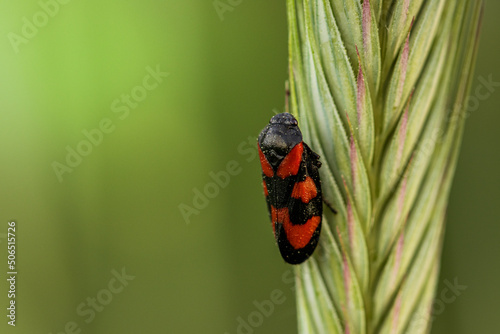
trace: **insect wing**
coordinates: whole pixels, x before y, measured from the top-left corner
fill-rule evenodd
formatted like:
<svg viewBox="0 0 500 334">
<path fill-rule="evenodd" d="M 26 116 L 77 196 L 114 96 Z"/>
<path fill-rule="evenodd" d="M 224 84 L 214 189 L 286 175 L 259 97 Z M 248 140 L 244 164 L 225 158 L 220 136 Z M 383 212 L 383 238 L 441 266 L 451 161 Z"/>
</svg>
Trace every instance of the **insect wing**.
<svg viewBox="0 0 500 334">
<path fill-rule="evenodd" d="M 271 214 L 276 230 L 275 234 L 281 254 L 285 261 L 291 264 L 298 264 L 303 262 L 312 255 L 317 245 L 321 229 L 322 215 L 322 202 L 321 185 L 318 168 L 322 165 L 319 161 L 319 156 L 312 151 L 304 142 L 304 150 L 299 170 L 292 183 L 291 189 L 287 193 L 288 202 L 284 208 L 277 209 L 275 213 L 271 212 Z"/>
</svg>

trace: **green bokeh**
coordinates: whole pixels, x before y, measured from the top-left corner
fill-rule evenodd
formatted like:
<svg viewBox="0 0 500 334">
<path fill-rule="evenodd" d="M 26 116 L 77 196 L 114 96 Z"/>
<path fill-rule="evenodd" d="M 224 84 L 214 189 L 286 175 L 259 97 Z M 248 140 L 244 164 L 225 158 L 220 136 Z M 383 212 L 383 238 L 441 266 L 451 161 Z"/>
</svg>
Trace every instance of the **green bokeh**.
<svg viewBox="0 0 500 334">
<path fill-rule="evenodd" d="M 255 137 L 275 111 L 283 109 L 284 83 L 287 77 L 287 33 L 284 1 L 245 1 L 219 16 L 211 1 L 71 1 L 57 9 L 15 52 L 8 33 L 22 34 L 24 16 L 30 21 L 42 10 L 38 1 L 2 1 L 0 56 L 0 136 L 1 144 L 0 232 L 6 233 L 7 221 L 14 219 L 18 224 L 17 333 L 61 333 L 68 322 L 75 321 L 84 333 L 237 333 L 239 316 L 246 319 L 276 290 L 282 291 L 284 302 L 263 318 L 255 333 L 296 333 L 295 307 L 289 271 L 275 247 L 262 195 L 259 166 L 253 150 Z M 456 278 L 468 288 L 434 318 L 434 333 L 496 333 L 500 300 L 498 256 L 500 252 L 498 214 L 500 179 L 499 131 L 500 87 L 496 88 L 470 115 L 450 204 L 439 294 L 445 287 L 442 281 Z M 497 41 L 499 2 L 488 2 L 476 77 L 491 78 L 500 82 L 500 48 Z M 53 167 L 54 160 L 66 165 L 67 146 L 76 150 L 86 138 L 83 131 L 96 129 L 104 119 L 109 119 L 113 128 L 86 157 L 59 181 Z M 237 172 L 187 223 L 179 209 L 180 204 L 193 206 L 194 193 L 213 181 L 210 174 L 226 170 L 230 160 L 238 164 Z M 113 270 L 136 276 L 88 324 L 76 309 L 89 298 L 106 297 Z M 113 112 L 112 103 L 126 94 L 137 93 L 150 66 L 170 74 L 127 114 Z M 0 333 L 15 331 L 7 324 L 6 241 L 0 233 L 0 317 Z M 480 81 L 473 81 L 473 94 Z"/>
</svg>

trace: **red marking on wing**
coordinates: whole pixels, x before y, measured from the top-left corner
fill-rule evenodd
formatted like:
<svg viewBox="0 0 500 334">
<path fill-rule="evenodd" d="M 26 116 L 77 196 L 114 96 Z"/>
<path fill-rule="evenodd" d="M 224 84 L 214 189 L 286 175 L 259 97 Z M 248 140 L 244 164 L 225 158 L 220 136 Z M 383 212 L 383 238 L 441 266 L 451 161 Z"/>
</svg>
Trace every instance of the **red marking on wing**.
<svg viewBox="0 0 500 334">
<path fill-rule="evenodd" d="M 273 227 L 274 228 L 275 223 L 279 223 L 283 225 L 286 235 L 287 240 L 295 249 L 299 249 L 303 248 L 308 245 L 313 235 L 321 221 L 321 216 L 314 216 L 308 220 L 305 224 L 301 225 L 296 225 L 292 224 L 289 214 L 288 208 L 277 209 L 271 206 L 271 212 Z"/>
<path fill-rule="evenodd" d="M 313 216 L 305 224 L 301 225 L 293 225 L 289 220 L 284 222 L 284 226 L 287 238 L 291 245 L 296 249 L 304 248 L 310 241 L 313 235 L 321 221 L 321 216 Z"/>
<path fill-rule="evenodd" d="M 305 180 L 306 181 L 298 182 L 296 183 L 292 191 L 292 197 L 298 199 L 302 199 L 300 200 L 304 203 L 309 203 L 310 201 L 311 200 L 317 196 L 317 189 L 315 184 L 312 178 L 308 176 L 307 176 Z"/>
<path fill-rule="evenodd" d="M 274 176 L 274 172 L 271 166 L 264 155 L 259 145 L 258 147 L 259 155 L 262 168 L 264 175 L 266 175 L 268 177 L 272 177 Z"/>
<path fill-rule="evenodd" d="M 294 147 L 287 155 L 283 160 L 278 168 L 277 174 L 280 178 L 284 179 L 292 175 L 296 175 L 298 172 L 302 158 L 303 148 L 302 142 Z"/>
<path fill-rule="evenodd" d="M 278 222 L 278 218 L 282 216 L 282 211 L 284 210 L 288 210 L 287 208 L 279 209 L 277 209 L 273 206 L 271 206 L 271 217 L 273 224 L 273 229 L 274 227 L 274 223 L 277 222 Z M 286 214 L 288 215 L 288 211 Z M 280 222 L 281 224 L 281 221 Z"/>
<path fill-rule="evenodd" d="M 266 197 L 269 195 L 266 183 L 263 179 L 263 183 L 264 193 Z"/>
</svg>

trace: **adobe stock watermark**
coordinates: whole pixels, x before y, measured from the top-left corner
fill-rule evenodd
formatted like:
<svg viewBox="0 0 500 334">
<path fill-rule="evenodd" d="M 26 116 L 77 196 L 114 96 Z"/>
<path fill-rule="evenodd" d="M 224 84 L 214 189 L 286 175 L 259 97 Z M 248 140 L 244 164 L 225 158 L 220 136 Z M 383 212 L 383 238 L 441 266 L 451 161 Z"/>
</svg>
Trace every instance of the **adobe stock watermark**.
<svg viewBox="0 0 500 334">
<path fill-rule="evenodd" d="M 201 187 L 196 187 L 192 190 L 194 195 L 191 204 L 181 203 L 178 206 L 180 212 L 186 224 L 190 224 L 192 215 L 198 215 L 209 205 L 211 200 L 217 197 L 220 193 L 220 191 L 228 186 L 232 177 L 239 175 L 243 170 L 242 164 L 235 160 L 229 160 L 226 164 L 224 169 L 216 172 L 212 171 L 207 174 L 211 180 Z M 241 142 L 237 147 L 237 151 L 241 156 L 245 156 L 245 162 L 252 162 L 258 155 L 257 140 L 258 138 L 249 136 L 246 140 Z M 275 115 L 281 112 L 277 108 L 271 109 Z"/>
<path fill-rule="evenodd" d="M 457 276 L 451 283 L 448 279 L 443 280 L 446 287 L 442 289 L 433 301 L 431 310 L 426 309 L 419 311 L 421 312 L 421 316 L 414 320 L 409 324 L 407 332 L 412 333 L 423 331 L 436 319 L 436 317 L 444 313 L 446 306 L 456 301 L 459 296 L 468 288 L 468 286 L 459 284 Z"/>
<path fill-rule="evenodd" d="M 106 135 L 113 133 L 116 129 L 116 124 L 111 118 L 105 117 L 98 122 L 96 127 L 89 129 L 83 129 L 81 132 L 84 138 L 74 145 L 67 145 L 65 149 L 66 153 L 65 159 L 61 162 L 56 160 L 52 162 L 51 166 L 59 182 L 63 182 L 65 174 L 71 173 L 83 162 L 84 158 L 88 156 L 93 152 L 94 148 L 101 145 Z M 155 69 L 150 66 L 146 66 L 146 74 L 143 78 L 142 83 L 133 87 L 129 93 L 124 93 L 118 98 L 112 101 L 110 108 L 113 114 L 121 121 L 125 120 L 129 116 L 131 111 L 138 108 L 141 102 L 147 98 L 149 93 L 159 87 L 170 74 L 161 70 L 158 64 Z"/>
<path fill-rule="evenodd" d="M 80 319 L 77 321 L 68 321 L 63 327 L 63 329 L 56 332 L 51 332 L 48 334 L 78 334 L 82 332 L 82 328 L 81 324 L 90 324 L 97 316 L 100 313 L 112 302 L 115 296 L 123 292 L 124 288 L 128 286 L 130 282 L 134 280 L 135 276 L 128 275 L 125 268 L 121 268 L 121 273 L 115 270 L 111 270 L 112 277 L 108 282 L 105 288 L 98 291 L 95 296 L 88 297 L 76 306 L 76 314 Z"/>
<path fill-rule="evenodd" d="M 59 13 L 62 5 L 68 4 L 72 0 L 40 0 L 38 3 L 40 9 L 28 18 L 24 15 L 21 19 L 22 25 L 19 33 L 10 32 L 6 35 L 16 55 L 20 51 L 19 47 L 23 44 L 25 45 L 38 35 L 40 29 L 44 28 L 49 22 L 53 18 Z"/>
<path fill-rule="evenodd" d="M 226 164 L 224 169 L 216 172 L 211 171 L 207 175 L 212 179 L 200 188 L 196 187 L 192 190 L 194 195 L 191 204 L 180 203 L 178 206 L 180 212 L 186 224 L 190 224 L 192 215 L 198 215 L 209 205 L 211 200 L 217 197 L 220 193 L 220 191 L 228 186 L 232 177 L 239 175 L 243 170 L 241 163 L 235 160 L 229 160 Z M 256 158 L 258 154 L 256 138 L 251 136 L 237 146 L 237 150 L 240 155 L 246 156 L 245 161 L 250 162 Z"/>
<path fill-rule="evenodd" d="M 254 310 L 247 315 L 246 317 L 238 316 L 236 320 L 237 323 L 236 328 L 236 334 L 253 334 L 257 328 L 263 325 L 265 319 L 270 317 L 275 311 L 277 306 L 283 304 L 287 299 L 285 292 L 279 289 L 275 289 L 270 292 L 269 298 L 261 301 L 255 300 L 252 303 Z M 291 291 L 295 291 L 295 282 L 292 269 L 289 269 L 282 274 L 282 282 L 290 286 Z M 226 332 L 223 334 L 230 334 L 232 333 Z"/>
<path fill-rule="evenodd" d="M 463 108 L 463 105 L 459 105 L 455 108 L 450 108 L 446 113 L 447 117 L 446 121 L 449 123 L 458 121 L 460 117 L 468 118 L 472 112 L 474 112 L 478 110 L 480 106 L 480 102 L 489 99 L 495 91 L 496 87 L 500 87 L 500 82 L 493 81 L 493 77 L 491 73 L 486 80 L 486 77 L 481 76 L 477 79 L 479 82 L 469 96 L 467 97 L 467 101 L 465 107 L 465 112 L 457 115 L 454 115 L 453 111 Z M 445 134 L 443 129 L 436 128 L 432 132 L 430 137 L 426 138 L 416 147 L 414 152 L 413 163 L 418 166 L 427 157 L 434 152 L 434 149 L 437 143 L 441 142 Z"/>
<path fill-rule="evenodd" d="M 222 21 L 224 20 L 224 16 L 226 12 L 231 12 L 244 1 L 242 0 L 214 0 L 213 3 L 214 8 L 220 19 Z"/>
<path fill-rule="evenodd" d="M 483 76 L 479 76 L 477 80 L 479 82 L 471 92 L 466 101 L 466 105 L 460 104 L 448 109 L 446 112 L 446 122 L 449 123 L 456 122 L 463 118 L 468 118 L 471 114 L 479 109 L 481 102 L 489 99 L 500 85 L 500 82 L 493 81 L 493 75 L 491 74 L 486 78 Z M 435 128 L 432 132 L 430 136 L 422 139 L 415 147 L 411 162 L 416 167 L 426 160 L 433 152 L 437 143 L 441 142 L 445 133 L 442 128 Z M 394 171 L 391 175 L 386 177 L 386 183 L 393 182 L 396 178 L 400 178 L 406 166 L 402 165 L 398 170 Z M 458 114 L 454 113 L 454 110 L 458 110 L 465 107 L 465 112 Z"/>
<path fill-rule="evenodd" d="M 489 74 L 487 79 L 483 76 L 478 77 L 479 84 L 475 86 L 474 90 L 472 92 L 468 97 L 465 107 L 466 107 L 466 112 L 460 116 L 467 118 L 470 116 L 471 112 L 475 112 L 479 109 L 481 102 L 489 99 L 500 85 L 500 82 L 493 81 L 493 74 Z M 452 116 L 450 112 L 449 117 L 450 122 L 452 117 Z"/>
</svg>

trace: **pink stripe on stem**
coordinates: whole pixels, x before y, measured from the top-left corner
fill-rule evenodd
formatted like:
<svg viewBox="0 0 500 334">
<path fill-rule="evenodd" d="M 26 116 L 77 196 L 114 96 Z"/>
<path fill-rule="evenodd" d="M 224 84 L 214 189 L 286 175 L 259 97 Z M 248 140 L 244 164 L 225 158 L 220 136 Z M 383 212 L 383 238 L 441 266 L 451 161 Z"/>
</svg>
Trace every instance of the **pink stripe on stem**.
<svg viewBox="0 0 500 334">
<path fill-rule="evenodd" d="M 401 296 L 401 292 L 400 292 L 397 297 L 395 302 L 393 318 L 391 332 L 395 334 L 399 332 L 397 330 L 398 328 L 398 324 L 401 306 L 402 299 Z"/>
<path fill-rule="evenodd" d="M 403 27 L 404 25 L 404 23 L 407 19 L 409 6 L 410 0 L 404 0 L 402 13 L 400 20 L 400 26 Z M 411 28 L 410 29 L 411 31 Z"/>
<path fill-rule="evenodd" d="M 366 54 L 367 52 L 370 35 L 371 17 L 370 1 L 369 0 L 365 0 L 363 3 L 362 23 L 363 37 L 363 45 L 365 53 Z"/>
<path fill-rule="evenodd" d="M 401 263 L 402 253 L 403 253 L 404 239 L 404 228 L 401 233 L 397 243 L 396 250 L 395 261 L 391 277 L 391 286 L 395 286 L 396 282 L 397 275 L 399 271 Z"/>
<path fill-rule="evenodd" d="M 347 260 L 345 253 L 343 255 L 343 268 L 346 294 L 345 299 L 346 297 L 346 302 L 345 309 L 347 309 L 349 304 L 349 300 L 350 282 L 351 279 L 349 270 Z M 349 330 L 347 311 L 345 310 L 346 315 L 345 316 L 345 332 L 346 334 L 350 333 Z"/>
<path fill-rule="evenodd" d="M 397 93 L 397 105 L 399 105 L 399 102 L 402 96 L 404 85 L 406 78 L 408 65 L 409 51 L 409 40 L 410 34 L 408 34 L 408 36 L 406 40 L 401 58 L 400 68 L 401 72 L 400 79 L 398 86 Z"/>
<path fill-rule="evenodd" d="M 404 148 L 407 132 L 408 115 L 410 103 L 409 101 L 408 104 L 402 117 L 401 121 L 401 125 L 399 130 L 398 141 L 398 149 L 396 159 L 396 164 L 399 165 L 401 164 L 402 156 Z"/>
</svg>

